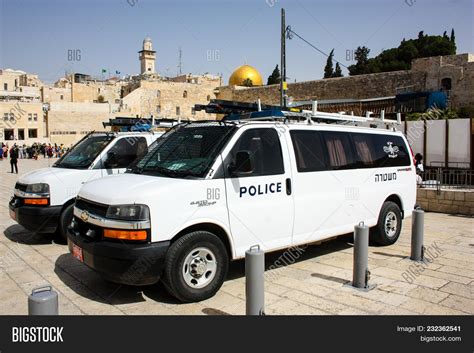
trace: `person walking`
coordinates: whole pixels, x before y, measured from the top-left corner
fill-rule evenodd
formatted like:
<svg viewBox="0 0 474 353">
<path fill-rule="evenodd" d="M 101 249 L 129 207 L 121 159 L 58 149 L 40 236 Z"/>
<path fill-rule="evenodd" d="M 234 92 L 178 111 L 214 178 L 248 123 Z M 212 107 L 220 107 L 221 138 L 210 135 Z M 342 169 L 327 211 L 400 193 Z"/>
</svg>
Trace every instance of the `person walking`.
<svg viewBox="0 0 474 353">
<path fill-rule="evenodd" d="M 15 143 L 13 147 L 11 148 L 10 155 L 11 173 L 13 173 L 15 168 L 15 173 L 18 174 L 18 164 L 17 166 L 19 152 L 17 144 Z"/>
</svg>

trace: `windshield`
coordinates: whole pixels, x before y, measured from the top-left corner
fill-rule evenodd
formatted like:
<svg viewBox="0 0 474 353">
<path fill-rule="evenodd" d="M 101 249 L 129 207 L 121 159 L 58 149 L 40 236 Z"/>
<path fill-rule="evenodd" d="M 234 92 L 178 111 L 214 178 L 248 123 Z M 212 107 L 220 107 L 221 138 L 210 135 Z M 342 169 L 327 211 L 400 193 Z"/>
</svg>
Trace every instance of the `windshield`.
<svg viewBox="0 0 474 353">
<path fill-rule="evenodd" d="M 78 143 L 66 154 L 53 165 L 55 167 L 77 169 L 88 169 L 90 166 L 97 157 L 110 142 L 115 137 L 112 135 L 91 135 Z"/>
<path fill-rule="evenodd" d="M 136 165 L 130 172 L 182 178 L 191 177 L 204 177 L 220 151 L 222 147 L 228 140 L 235 128 L 234 125 L 214 123 L 209 124 L 203 123 L 198 124 L 190 124 L 180 125 L 174 128 L 157 140 L 155 144 L 151 146 L 147 155 L 140 161 Z"/>
</svg>

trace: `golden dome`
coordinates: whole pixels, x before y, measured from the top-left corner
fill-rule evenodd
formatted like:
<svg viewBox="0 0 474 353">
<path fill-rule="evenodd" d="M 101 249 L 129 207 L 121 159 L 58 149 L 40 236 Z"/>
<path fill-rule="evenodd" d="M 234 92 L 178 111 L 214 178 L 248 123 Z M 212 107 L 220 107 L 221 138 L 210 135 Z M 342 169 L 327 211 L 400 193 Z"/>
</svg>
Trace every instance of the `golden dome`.
<svg viewBox="0 0 474 353">
<path fill-rule="evenodd" d="M 253 67 L 249 65 L 243 65 L 234 70 L 229 79 L 229 85 L 234 85 L 243 86 L 245 80 L 250 79 L 253 86 L 259 86 L 263 85 L 263 81 L 261 76 L 259 72 Z"/>
</svg>

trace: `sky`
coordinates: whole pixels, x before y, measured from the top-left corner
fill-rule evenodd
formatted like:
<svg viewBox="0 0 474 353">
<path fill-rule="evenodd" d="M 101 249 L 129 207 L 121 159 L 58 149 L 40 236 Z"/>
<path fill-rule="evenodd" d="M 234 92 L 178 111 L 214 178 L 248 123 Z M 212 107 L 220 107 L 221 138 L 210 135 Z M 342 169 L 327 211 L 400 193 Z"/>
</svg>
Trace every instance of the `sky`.
<svg viewBox="0 0 474 353">
<path fill-rule="evenodd" d="M 51 83 L 64 76 L 65 72 L 81 72 L 100 78 L 103 68 L 114 74 L 118 70 L 121 76 L 139 73 L 138 53 L 146 36 L 150 37 L 157 52 L 156 69 L 161 75 L 172 76 L 178 75 L 179 47 L 182 52 L 182 73 L 205 74 L 221 74 L 225 83 L 235 68 L 243 64 L 253 65 L 260 72 L 265 82 L 280 59 L 280 8 L 285 8 L 287 26 L 327 54 L 334 48 L 335 58 L 346 67 L 354 63 L 352 52 L 359 46 L 364 45 L 371 49 L 369 57 L 377 55 L 382 50 L 398 46 L 402 39 L 416 38 L 419 32 L 441 35 L 455 28 L 457 53 L 474 52 L 473 0 L 312 0 L 177 0 L 173 1 L 145 0 L 0 0 L 0 68 L 12 68 L 38 74 L 41 80 Z M 296 37 L 287 41 L 287 74 L 289 82 L 322 79 L 326 57 Z M 343 73 L 347 76 L 347 71 L 343 66 Z"/>
</svg>

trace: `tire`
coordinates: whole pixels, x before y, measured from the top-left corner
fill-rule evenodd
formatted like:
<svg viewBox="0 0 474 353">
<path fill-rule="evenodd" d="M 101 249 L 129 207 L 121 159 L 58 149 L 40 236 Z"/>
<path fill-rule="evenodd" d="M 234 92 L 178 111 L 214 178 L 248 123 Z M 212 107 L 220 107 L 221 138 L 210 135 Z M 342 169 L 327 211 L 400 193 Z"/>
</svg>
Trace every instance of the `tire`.
<svg viewBox="0 0 474 353">
<path fill-rule="evenodd" d="M 370 236 L 370 240 L 377 244 L 384 246 L 391 245 L 395 243 L 398 239 L 401 231 L 402 225 L 402 216 L 401 211 L 399 207 L 396 203 L 390 201 L 386 201 L 383 205 L 380 212 L 377 225 L 371 229 Z"/>
<path fill-rule="evenodd" d="M 197 231 L 187 234 L 180 238 L 170 246 L 166 255 L 163 276 L 163 282 L 168 292 L 173 296 L 182 302 L 198 302 L 209 298 L 215 295 L 222 285 L 227 275 L 229 261 L 229 257 L 226 248 L 221 240 L 215 235 L 206 231 Z"/>
<path fill-rule="evenodd" d="M 58 234 L 62 239 L 67 240 L 67 229 L 71 222 L 73 218 L 73 215 L 74 203 L 73 203 L 69 205 L 62 211 L 59 221 Z"/>
</svg>

